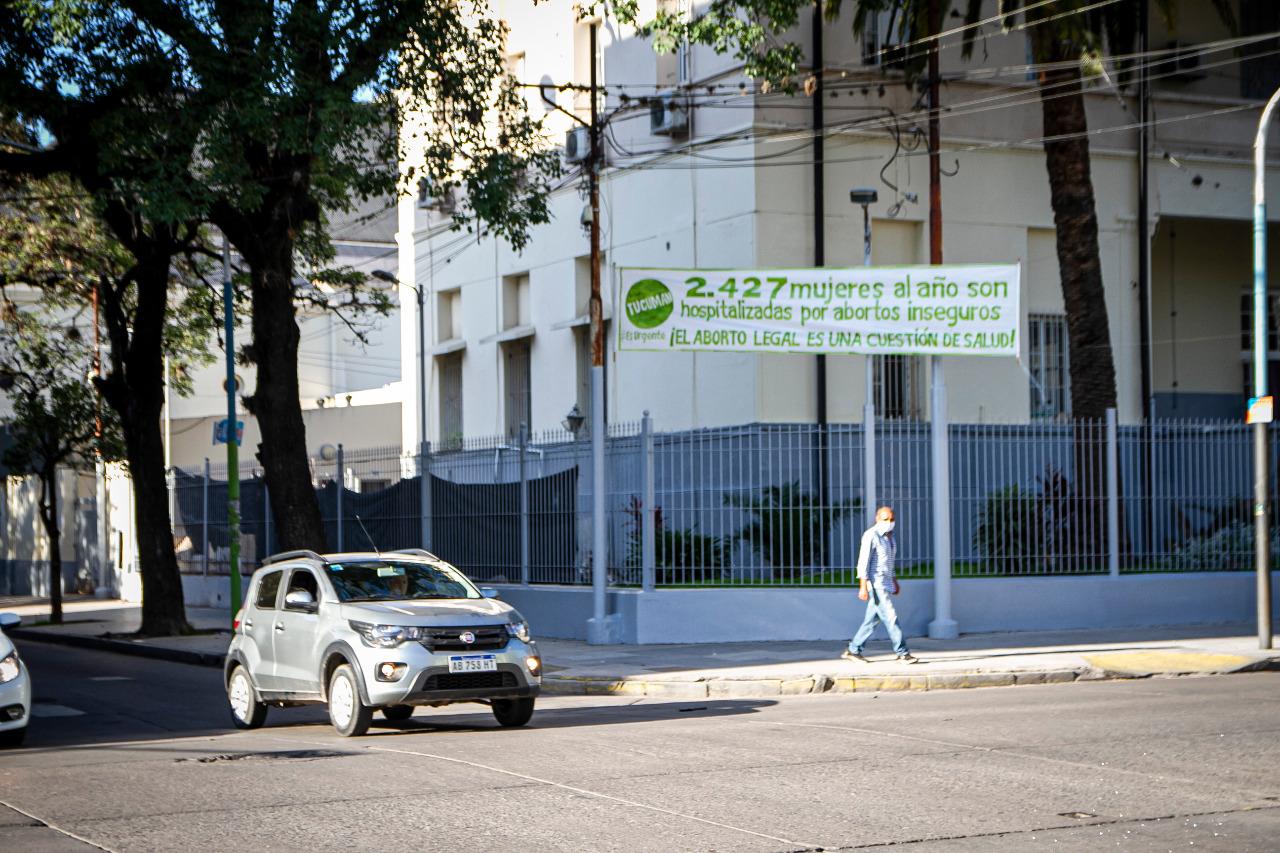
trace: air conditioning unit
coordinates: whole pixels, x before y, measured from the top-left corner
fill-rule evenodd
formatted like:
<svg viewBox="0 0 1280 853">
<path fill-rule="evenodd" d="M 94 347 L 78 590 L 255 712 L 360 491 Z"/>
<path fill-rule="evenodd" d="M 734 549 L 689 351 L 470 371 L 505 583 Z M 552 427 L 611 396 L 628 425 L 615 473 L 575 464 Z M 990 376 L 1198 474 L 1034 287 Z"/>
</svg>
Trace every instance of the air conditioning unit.
<svg viewBox="0 0 1280 853">
<path fill-rule="evenodd" d="M 681 97 L 669 92 L 650 99 L 650 132 L 654 135 L 682 138 L 688 135 L 689 127 L 689 114 L 687 102 Z"/>
<path fill-rule="evenodd" d="M 575 126 L 566 133 L 564 149 L 564 159 L 566 163 L 571 164 L 583 163 L 589 159 L 591 152 L 590 129 L 583 126 Z"/>
<path fill-rule="evenodd" d="M 458 203 L 457 189 L 452 187 L 442 190 L 436 188 L 430 178 L 423 177 L 418 183 L 418 196 L 417 203 L 419 208 L 450 215 L 457 209 Z"/>
</svg>

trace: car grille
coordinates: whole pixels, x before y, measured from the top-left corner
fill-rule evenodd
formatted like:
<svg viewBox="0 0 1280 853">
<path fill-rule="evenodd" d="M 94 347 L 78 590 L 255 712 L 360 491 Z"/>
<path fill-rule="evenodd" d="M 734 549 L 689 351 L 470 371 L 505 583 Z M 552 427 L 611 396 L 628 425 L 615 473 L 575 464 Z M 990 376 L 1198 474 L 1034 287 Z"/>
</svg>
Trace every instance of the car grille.
<svg viewBox="0 0 1280 853">
<path fill-rule="evenodd" d="M 448 690 L 473 690 L 480 689 L 513 688 L 519 686 L 515 676 L 512 672 L 500 671 L 494 672 L 460 673 L 448 673 L 432 675 L 427 678 L 423 687 L 425 691 Z"/>
<path fill-rule="evenodd" d="M 509 638 L 504 625 L 487 625 L 485 626 L 435 627 L 426 628 L 422 644 L 432 651 L 478 651 L 502 649 L 506 646 Z M 459 636 L 465 632 L 470 632 L 476 636 L 473 643 L 464 643 Z"/>
</svg>

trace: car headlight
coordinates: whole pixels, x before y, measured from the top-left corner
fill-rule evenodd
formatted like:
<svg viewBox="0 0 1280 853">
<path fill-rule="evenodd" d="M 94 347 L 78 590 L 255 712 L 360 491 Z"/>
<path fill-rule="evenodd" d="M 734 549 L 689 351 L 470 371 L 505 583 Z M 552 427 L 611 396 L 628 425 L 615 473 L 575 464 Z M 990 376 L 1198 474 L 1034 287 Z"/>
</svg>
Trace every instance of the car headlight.
<svg viewBox="0 0 1280 853">
<path fill-rule="evenodd" d="M 14 680 L 19 676 L 21 669 L 18 653 L 15 649 L 7 656 L 0 660 L 0 683 L 5 683 Z"/>
<path fill-rule="evenodd" d="M 506 624 L 507 631 L 510 636 L 524 642 L 529 642 L 531 638 L 527 622 L 522 621 L 520 622 Z"/>
<path fill-rule="evenodd" d="M 360 635 L 367 645 L 383 648 L 393 648 L 405 642 L 422 640 L 425 631 L 421 627 L 382 625 L 361 622 L 350 620 L 349 625 Z"/>
</svg>

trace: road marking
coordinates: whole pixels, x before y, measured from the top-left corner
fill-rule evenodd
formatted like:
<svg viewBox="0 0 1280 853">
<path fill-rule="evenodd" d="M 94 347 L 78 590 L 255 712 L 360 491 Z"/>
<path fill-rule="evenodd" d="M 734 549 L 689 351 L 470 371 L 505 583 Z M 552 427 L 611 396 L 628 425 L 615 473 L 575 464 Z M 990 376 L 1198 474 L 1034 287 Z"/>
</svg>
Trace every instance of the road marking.
<svg viewBox="0 0 1280 853">
<path fill-rule="evenodd" d="M 822 845 L 802 842 L 775 836 L 650 804 L 627 799 L 484 764 L 432 753 L 386 747 L 364 746 L 366 750 L 425 757 L 485 770 L 613 802 L 690 820 L 719 828 L 741 833 L 768 840 L 795 846 L 801 850 L 824 849 Z M 293 742 L 300 742 L 293 739 L 276 738 Z"/>
<path fill-rule="evenodd" d="M 96 849 L 107 851 L 113 853 L 111 849 L 96 843 L 82 836 L 53 824 L 30 813 L 9 802 L 0 800 L 0 805 L 10 809 L 26 817 L 42 826 Z"/>
</svg>

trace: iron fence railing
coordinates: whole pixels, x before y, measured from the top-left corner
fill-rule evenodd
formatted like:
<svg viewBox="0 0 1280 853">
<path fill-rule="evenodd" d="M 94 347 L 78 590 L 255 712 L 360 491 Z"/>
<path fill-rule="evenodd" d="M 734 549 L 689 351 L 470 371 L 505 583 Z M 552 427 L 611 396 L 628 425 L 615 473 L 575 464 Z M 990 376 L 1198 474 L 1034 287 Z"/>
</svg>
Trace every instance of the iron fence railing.
<svg viewBox="0 0 1280 853">
<path fill-rule="evenodd" d="M 934 527 L 929 423 L 879 420 L 870 449 L 861 424 L 759 424 L 657 433 L 647 423 L 612 426 L 606 452 L 608 559 L 611 584 L 640 586 L 825 586 L 853 584 L 858 539 L 870 516 L 864 480 L 869 462 L 876 476 L 873 502 L 897 509 L 900 576 L 933 576 Z M 1245 570 L 1252 566 L 1250 434 L 1244 425 L 1183 421 L 1119 427 L 1111 420 L 1013 424 L 962 424 L 949 427 L 952 574 L 958 578 L 1069 574 Z M 444 452 L 404 453 L 398 448 L 343 450 L 311 462 L 330 549 L 426 547 L 452 561 L 478 581 L 571 584 L 590 583 L 592 487 L 590 442 L 558 431 L 523 439 L 467 438 Z M 227 572 L 226 467 L 208 464 L 203 471 L 174 471 L 175 540 L 183 572 L 218 574 Z M 242 555 L 254 564 L 276 548 L 270 499 L 259 471 L 247 465 L 241 471 Z M 1280 443 L 1272 431 L 1273 465 Z"/>
</svg>

